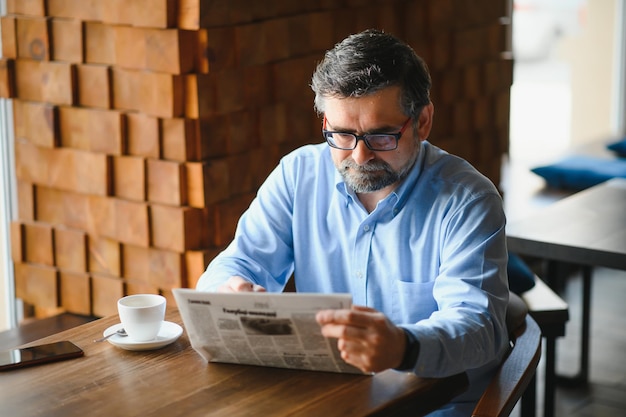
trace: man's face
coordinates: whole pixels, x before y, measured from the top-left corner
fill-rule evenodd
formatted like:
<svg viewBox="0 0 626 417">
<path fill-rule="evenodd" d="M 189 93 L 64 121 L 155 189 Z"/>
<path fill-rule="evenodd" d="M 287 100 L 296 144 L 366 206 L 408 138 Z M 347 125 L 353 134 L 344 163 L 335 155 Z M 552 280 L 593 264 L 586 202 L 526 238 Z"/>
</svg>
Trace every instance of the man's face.
<svg viewBox="0 0 626 417">
<path fill-rule="evenodd" d="M 371 151 L 361 139 L 354 150 L 342 150 L 330 147 L 334 164 L 343 177 L 348 186 L 358 193 L 369 193 L 389 188 L 390 192 L 404 178 L 416 159 L 419 151 L 419 140 L 415 136 L 412 119 L 399 141 L 397 149 L 389 151 Z M 398 133 L 408 118 L 400 109 L 400 87 L 389 87 L 371 95 L 359 98 L 326 98 L 325 102 L 326 130 L 348 132 L 360 135 L 370 133 Z"/>
</svg>

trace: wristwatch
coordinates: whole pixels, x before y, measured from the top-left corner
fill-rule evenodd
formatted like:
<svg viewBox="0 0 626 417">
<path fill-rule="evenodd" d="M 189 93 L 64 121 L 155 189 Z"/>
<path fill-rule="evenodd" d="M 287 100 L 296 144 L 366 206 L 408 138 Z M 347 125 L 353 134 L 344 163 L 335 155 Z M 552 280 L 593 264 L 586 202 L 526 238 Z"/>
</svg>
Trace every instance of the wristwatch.
<svg viewBox="0 0 626 417">
<path fill-rule="evenodd" d="M 419 342 L 413 333 L 406 329 L 402 328 L 405 334 L 406 340 L 406 346 L 404 355 L 403 359 L 401 363 L 398 367 L 393 369 L 401 371 L 405 371 L 414 369 L 419 354 L 420 346 Z"/>
</svg>

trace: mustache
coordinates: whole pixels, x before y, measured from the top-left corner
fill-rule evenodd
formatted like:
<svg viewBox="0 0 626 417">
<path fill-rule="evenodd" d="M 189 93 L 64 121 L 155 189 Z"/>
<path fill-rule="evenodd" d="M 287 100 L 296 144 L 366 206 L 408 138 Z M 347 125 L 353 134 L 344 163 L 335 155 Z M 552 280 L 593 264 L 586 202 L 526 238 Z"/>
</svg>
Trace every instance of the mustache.
<svg viewBox="0 0 626 417">
<path fill-rule="evenodd" d="M 369 172 L 382 171 L 392 172 L 391 167 L 386 162 L 382 161 L 375 161 L 377 160 L 370 161 L 366 164 L 362 165 L 357 164 L 350 156 L 341 162 L 340 167 L 342 170 L 346 170 L 351 169 L 358 172 Z"/>
</svg>

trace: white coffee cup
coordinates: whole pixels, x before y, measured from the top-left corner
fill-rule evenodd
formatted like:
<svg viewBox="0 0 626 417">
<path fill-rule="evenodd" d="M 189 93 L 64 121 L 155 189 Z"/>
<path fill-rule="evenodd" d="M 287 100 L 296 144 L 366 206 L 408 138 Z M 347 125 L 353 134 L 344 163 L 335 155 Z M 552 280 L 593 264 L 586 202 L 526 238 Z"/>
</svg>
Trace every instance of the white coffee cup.
<svg viewBox="0 0 626 417">
<path fill-rule="evenodd" d="M 119 299 L 117 304 L 120 320 L 130 339 L 140 342 L 154 340 L 158 334 L 164 319 L 166 307 L 166 298 L 160 295 L 152 294 L 137 294 L 127 296 Z"/>
</svg>

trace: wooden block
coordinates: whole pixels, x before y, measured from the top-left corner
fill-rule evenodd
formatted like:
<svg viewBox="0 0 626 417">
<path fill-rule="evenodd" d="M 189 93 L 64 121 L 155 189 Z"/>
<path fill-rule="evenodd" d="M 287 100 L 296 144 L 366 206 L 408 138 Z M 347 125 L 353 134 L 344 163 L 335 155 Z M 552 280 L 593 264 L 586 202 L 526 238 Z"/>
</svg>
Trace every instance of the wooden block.
<svg viewBox="0 0 626 417">
<path fill-rule="evenodd" d="M 176 25 L 181 28 L 193 30 L 201 29 L 200 22 L 200 16 L 201 8 L 200 6 L 201 0 L 178 0 L 177 16 L 177 20 Z"/>
<path fill-rule="evenodd" d="M 291 37 L 289 30 L 288 20 L 283 18 L 279 18 L 277 19 L 271 19 L 262 22 L 265 41 L 264 45 L 267 62 L 274 62 L 284 60 L 290 58 L 289 43 L 285 41 Z"/>
<path fill-rule="evenodd" d="M 116 109 L 129 110 L 138 110 L 140 106 L 138 95 L 140 88 L 141 79 L 140 78 L 141 73 L 139 71 L 129 70 L 114 67 L 111 70 L 112 107 Z"/>
<path fill-rule="evenodd" d="M 26 262 L 30 263 L 46 265 L 51 267 L 55 265 L 54 252 L 54 243 L 53 230 L 51 226 L 41 223 L 29 223 L 24 225 L 24 251 Z"/>
<path fill-rule="evenodd" d="M 61 226 L 54 229 L 54 245 L 56 266 L 62 271 L 77 273 L 83 273 L 87 271 L 87 236 L 82 230 L 70 229 Z"/>
<path fill-rule="evenodd" d="M 197 72 L 205 74 L 209 72 L 210 63 L 209 58 L 209 43 L 208 30 L 204 29 L 201 29 L 196 32 L 197 37 L 196 42 L 197 46 L 197 50 L 195 54 L 196 61 L 195 62 L 195 67 Z"/>
<path fill-rule="evenodd" d="M 484 131 L 490 127 L 493 111 L 490 106 L 490 100 L 487 98 L 478 98 L 480 99 L 474 100 L 471 106 L 472 110 L 472 118 L 473 126 L 480 131 Z"/>
<path fill-rule="evenodd" d="M 145 29 L 140 29 L 128 26 L 120 26 L 115 28 L 116 32 L 115 37 L 115 61 L 117 65 L 124 68 L 137 69 L 144 69 L 146 61 L 146 40 Z"/>
<path fill-rule="evenodd" d="M 189 74 L 184 77 L 184 113 L 186 118 L 198 119 L 200 116 L 200 106 L 201 102 L 199 94 L 198 78 L 198 74 Z M 212 97 L 211 104 L 214 104 L 214 91 L 207 88 L 206 95 Z M 202 100 L 203 103 L 209 103 L 209 100 Z"/>
<path fill-rule="evenodd" d="M 292 15 L 285 18 L 287 22 L 287 29 L 290 36 L 286 37 L 289 50 L 290 57 L 306 55 L 310 54 L 312 50 L 310 38 L 315 36 L 311 34 L 311 26 L 309 16 L 308 14 Z M 374 8 L 362 8 L 356 17 L 360 20 L 363 19 L 364 14 L 369 10 L 374 10 Z M 363 24 L 362 27 L 375 27 L 377 23 L 373 22 L 370 24 Z M 374 21 L 376 16 L 372 11 L 372 21 Z"/>
<path fill-rule="evenodd" d="M 188 188 L 188 203 L 191 207 L 202 208 L 208 207 L 210 204 L 227 199 L 231 194 L 229 167 L 227 161 L 222 159 L 218 159 L 207 162 L 189 163 L 185 163 Z"/>
<path fill-rule="evenodd" d="M 204 118 L 214 116 L 217 112 L 217 93 L 216 86 L 217 78 L 212 74 L 192 74 L 186 76 L 185 83 L 185 115 L 189 118 Z"/>
<path fill-rule="evenodd" d="M 24 226 L 21 222 L 13 221 L 10 224 L 11 253 L 11 258 L 14 263 L 20 263 L 25 262 L 24 233 Z"/>
<path fill-rule="evenodd" d="M 129 154 L 139 156 L 150 158 L 159 159 L 161 155 L 159 124 L 158 118 L 140 113 L 126 113 L 127 127 L 127 149 Z"/>
<path fill-rule="evenodd" d="M 113 239 L 117 239 L 117 234 L 118 222 L 116 206 L 117 199 L 91 195 L 87 195 L 72 193 L 71 197 L 70 193 L 66 193 L 65 198 L 70 197 L 77 201 L 79 207 L 86 205 L 86 213 L 80 217 L 72 213 L 69 207 L 65 210 L 66 224 L 70 224 L 71 227 L 77 227 L 71 224 L 76 221 L 72 217 L 77 217 L 85 225 L 79 228 L 85 230 L 89 235 L 107 237 Z M 128 218 L 123 224 L 128 225 Z"/>
<path fill-rule="evenodd" d="M 116 30 L 114 26 L 104 24 L 96 22 L 89 21 L 84 24 L 84 29 L 85 35 L 84 39 L 85 55 L 85 62 L 95 64 L 104 64 L 115 65 L 116 51 L 115 52 L 116 40 Z"/>
<path fill-rule="evenodd" d="M 143 247 L 126 244 L 122 244 L 122 276 L 127 280 L 132 280 L 136 282 L 142 282 L 146 283 L 149 281 L 150 267 L 150 249 L 147 247 Z"/>
<path fill-rule="evenodd" d="M 509 89 L 513 82 L 513 61 L 510 59 L 498 59 L 500 60 L 488 61 L 482 64 L 483 68 L 482 72 L 485 80 L 484 86 L 483 95 L 488 95 L 497 94 L 501 91 Z"/>
<path fill-rule="evenodd" d="M 131 2 L 124 0 L 106 0 L 106 6 L 102 8 L 102 21 L 109 23 L 120 25 L 128 25 L 138 27 L 166 28 L 175 26 L 176 22 L 177 2 L 174 0 L 134 0 Z"/>
<path fill-rule="evenodd" d="M 180 206 L 187 204 L 187 188 L 186 173 L 184 164 L 173 161 L 169 161 L 149 159 L 147 162 L 147 201 Z"/>
<path fill-rule="evenodd" d="M 34 188 L 34 196 L 33 200 L 36 201 L 34 216 L 35 220 L 51 224 L 63 224 L 67 225 L 66 221 L 64 203 L 65 205 L 65 192 L 58 190 L 54 190 L 43 186 L 33 187 L 30 188 Z M 72 203 L 77 203 L 76 199 L 69 198 L 66 200 L 73 200 Z M 82 224 L 76 228 L 81 228 Z M 25 182 L 21 182 L 22 184 L 26 184 Z"/>
<path fill-rule="evenodd" d="M 91 301 L 91 277 L 87 274 L 74 272 L 62 271 L 59 273 L 60 279 L 60 305 L 68 312 L 87 316 L 92 314 Z"/>
<path fill-rule="evenodd" d="M 122 279 L 105 275 L 97 274 L 92 274 L 92 314 L 101 317 L 117 315 L 117 301 L 125 295 L 124 288 L 124 284 Z"/>
<path fill-rule="evenodd" d="M 472 99 L 480 98 L 484 96 L 484 80 L 482 76 L 482 71 L 483 69 L 481 65 L 469 65 L 464 67 L 461 71 L 462 86 L 463 96 Z"/>
<path fill-rule="evenodd" d="M 27 303 L 35 305 L 44 308 L 54 308 L 58 306 L 58 273 L 55 268 L 48 266 L 23 263 L 18 263 L 14 265 L 15 279 L 15 296 Z"/>
<path fill-rule="evenodd" d="M 177 117 L 182 116 L 185 110 L 184 105 L 184 80 L 183 76 L 160 73 L 147 72 L 115 68 L 112 73 L 113 89 L 113 107 L 117 109 L 130 110 L 135 110 L 149 115 L 161 117 Z"/>
<path fill-rule="evenodd" d="M 126 295 L 141 294 L 159 294 L 159 289 L 153 285 L 149 283 L 140 281 L 132 280 L 124 280 L 125 286 L 125 291 Z"/>
<path fill-rule="evenodd" d="M 58 190 L 39 185 L 35 190 L 35 199 L 37 203 L 35 207 L 35 220 L 51 224 L 60 224 L 70 228 L 79 229 L 96 236 L 115 237 L 116 231 L 116 225 L 114 199 L 99 196 L 76 193 Z"/>
<path fill-rule="evenodd" d="M 292 101 L 296 99 L 302 100 L 303 92 L 309 93 L 305 87 L 309 85 L 311 76 L 315 68 L 315 61 L 309 56 L 306 57 L 286 60 L 275 64 L 274 69 L 274 79 L 275 85 L 280 85 L 281 89 L 276 89 L 276 95 L 275 99 L 278 101 Z"/>
<path fill-rule="evenodd" d="M 258 115 L 256 111 L 246 110 L 233 113 L 229 113 L 226 118 L 229 128 L 229 135 L 227 136 L 225 145 L 228 154 L 235 154 L 244 152 L 257 147 L 259 143 L 258 126 Z M 299 114 L 294 124 L 305 121 L 310 121 L 308 115 L 311 109 L 310 103 L 306 103 L 306 106 L 303 105 L 296 106 L 300 109 L 306 107 L 304 114 Z M 304 122 L 304 127 L 299 127 L 300 130 L 294 130 L 295 136 L 299 138 L 298 134 L 301 130 L 311 127 Z M 308 129 L 307 133 L 311 132 Z"/>
<path fill-rule="evenodd" d="M 198 37 L 196 32 L 176 29 L 169 29 L 167 30 L 149 30 L 146 34 L 146 69 L 159 72 L 165 72 L 173 74 L 181 74 L 191 72 L 195 70 L 196 58 L 198 51 Z"/>
<path fill-rule="evenodd" d="M 17 43 L 16 20 L 16 16 L 0 16 L 0 36 L 2 47 L 2 58 L 17 58 Z"/>
<path fill-rule="evenodd" d="M 17 54 L 19 58 L 25 58 L 40 61 L 44 60 L 49 61 L 51 56 L 50 51 L 50 32 L 49 19 L 42 17 L 18 17 L 16 20 L 17 46 Z"/>
<path fill-rule="evenodd" d="M 452 32 L 442 31 L 444 32 L 438 32 L 436 37 L 433 37 L 429 50 L 433 52 L 432 53 L 429 65 L 431 73 L 437 70 L 446 70 L 449 68 L 453 67 L 454 42 Z"/>
<path fill-rule="evenodd" d="M 187 277 L 187 286 L 190 288 L 195 288 L 200 277 L 207 267 L 210 262 L 220 251 L 216 249 L 211 250 L 189 251 L 185 252 L 185 257 Z"/>
<path fill-rule="evenodd" d="M 181 253 L 151 248 L 143 248 L 130 245 L 123 245 L 124 267 L 124 276 L 127 282 L 132 281 L 138 284 L 141 283 L 149 285 L 155 288 L 174 288 L 183 286 L 185 282 L 184 274 L 185 268 L 184 258 Z"/>
<path fill-rule="evenodd" d="M 179 117 L 184 115 L 184 79 L 182 76 L 159 73 L 146 72 L 142 72 L 140 78 L 141 82 L 138 95 L 140 105 L 137 110 L 147 113 L 147 114 L 162 117 Z"/>
<path fill-rule="evenodd" d="M 124 0 L 106 0 L 106 7 L 102 7 L 102 17 L 101 21 L 104 23 L 114 25 L 132 25 L 133 15 L 133 5 L 136 1 L 128 2 Z"/>
<path fill-rule="evenodd" d="M 260 145 L 264 147 L 275 144 L 283 143 L 288 140 L 287 127 L 288 122 L 287 117 L 287 106 L 283 103 L 278 103 L 274 105 L 265 106 L 260 109 L 259 122 Z"/>
<path fill-rule="evenodd" d="M 246 153 L 242 154 L 235 154 L 224 159 L 228 166 L 228 171 L 229 187 L 232 195 L 243 194 L 252 191 L 253 178 L 254 174 L 251 169 L 251 158 L 250 153 Z"/>
<path fill-rule="evenodd" d="M 12 98 L 16 96 L 15 71 L 15 61 L 11 59 L 0 59 L 0 98 Z"/>
<path fill-rule="evenodd" d="M 121 250 L 120 243 L 115 240 L 103 237 L 89 235 L 88 238 L 88 268 L 89 272 L 117 276 L 121 276 Z"/>
<path fill-rule="evenodd" d="M 77 63 L 83 62 L 83 24 L 81 20 L 67 19 L 51 19 L 52 49 L 52 55 L 55 61 L 63 61 Z"/>
<path fill-rule="evenodd" d="M 217 157 L 222 157 L 228 155 L 225 147 L 221 146 L 222 138 L 228 138 L 230 134 L 230 125 L 227 115 L 217 115 L 200 119 L 199 120 L 199 132 L 200 136 L 199 145 L 200 150 L 198 152 L 200 160 L 213 159 Z"/>
<path fill-rule="evenodd" d="M 73 105 L 74 101 L 74 72 L 71 64 L 55 62 L 36 61 L 23 59 L 19 59 L 15 61 L 15 72 L 16 96 L 22 99 L 27 100 L 45 102 L 56 104 Z"/>
<path fill-rule="evenodd" d="M 310 37 L 310 46 L 313 51 L 323 52 L 332 48 L 336 40 L 333 35 L 333 29 L 336 20 L 333 11 L 320 11 L 320 12 L 309 13 L 309 29 L 314 35 Z"/>
<path fill-rule="evenodd" d="M 173 74 L 179 74 L 192 71 L 195 65 L 197 49 L 197 36 L 194 32 L 175 29 L 152 29 L 130 28 L 118 28 L 117 39 L 117 53 L 116 58 L 118 65 L 128 68 L 148 70 Z"/>
<path fill-rule="evenodd" d="M 260 106 L 270 105 L 273 101 L 274 94 L 271 67 L 267 65 L 263 65 L 259 66 L 254 66 L 243 68 L 242 72 L 243 82 L 243 90 L 244 100 L 248 109 L 255 106 L 262 107 Z"/>
<path fill-rule="evenodd" d="M 223 27 L 212 27 L 207 29 L 206 42 L 205 50 L 204 54 L 207 58 L 210 71 L 219 71 L 227 69 L 232 69 L 237 67 L 237 49 L 234 47 L 235 43 L 235 27 L 231 26 Z"/>
<path fill-rule="evenodd" d="M 254 193 L 248 193 L 239 195 L 226 201 L 216 204 L 214 213 L 214 226 L 213 233 L 210 237 L 210 244 L 218 247 L 227 245 L 233 239 L 237 223 L 240 217 L 249 206 L 254 197 Z"/>
<path fill-rule="evenodd" d="M 39 16 L 45 16 L 46 12 L 46 4 L 45 0 L 7 0 L 6 5 L 6 9 L 7 13 L 12 14 L 17 14 Z"/>
<path fill-rule="evenodd" d="M 215 74 L 215 110 L 217 114 L 225 114 L 245 109 L 244 92 L 244 87 L 241 82 L 243 75 L 243 71 L 240 69 L 232 69 L 234 70 L 223 71 Z M 281 84 L 281 88 L 277 91 L 282 91 L 283 87 Z"/>
<path fill-rule="evenodd" d="M 102 21 L 103 11 L 107 6 L 107 2 L 99 0 L 83 1 L 85 0 L 47 0 L 47 10 L 49 16 L 57 17 L 72 18 L 87 21 Z"/>
<path fill-rule="evenodd" d="M 274 48 L 274 45 L 267 45 L 265 33 L 266 25 L 262 22 L 254 22 L 249 24 L 235 26 L 235 41 L 234 46 L 237 52 L 236 61 L 240 66 L 262 65 L 270 62 L 266 51 Z M 286 36 L 278 45 L 288 43 L 290 36 Z"/>
<path fill-rule="evenodd" d="M 14 132 L 16 137 L 24 139 L 35 145 L 52 148 L 58 146 L 58 137 L 57 133 L 58 119 L 58 112 L 56 107 L 45 103 L 30 102 L 19 100 L 13 100 Z"/>
<path fill-rule="evenodd" d="M 93 107 L 105 109 L 111 108 L 112 101 L 110 83 L 111 85 L 111 76 L 110 67 L 103 65 L 80 64 L 76 66 L 77 98 L 77 104 L 86 107 Z"/>
<path fill-rule="evenodd" d="M 182 253 L 187 250 L 197 249 L 203 246 L 205 238 L 205 232 L 204 230 L 206 223 L 204 212 L 200 209 L 187 207 L 176 207 L 154 204 L 150 208 L 150 222 L 152 234 L 152 246 L 156 248 L 170 250 Z"/>
<path fill-rule="evenodd" d="M 38 147 L 25 140 L 17 137 L 14 144 L 15 152 L 15 169 L 16 177 L 20 180 L 36 184 L 44 185 L 48 184 L 49 178 L 48 179 L 49 166 L 52 162 L 52 155 L 50 149 Z"/>
<path fill-rule="evenodd" d="M 162 155 L 164 159 L 182 162 L 189 161 L 196 161 L 200 159 L 199 154 L 199 124 L 198 120 L 179 118 L 166 118 L 161 120 Z"/>
<path fill-rule="evenodd" d="M 184 269 L 185 267 L 184 254 L 176 252 L 151 248 L 150 251 L 150 273 L 148 277 L 148 282 L 152 285 L 160 289 L 168 289 L 184 287 L 187 285 L 185 279 L 186 274 Z"/>
<path fill-rule="evenodd" d="M 320 136 L 321 131 L 320 127 L 322 123 L 314 124 L 315 118 L 311 117 L 313 113 L 311 110 L 311 103 L 314 101 L 312 95 L 310 100 L 304 100 L 300 99 L 287 102 L 285 106 L 286 112 L 286 130 L 288 133 L 288 140 L 297 144 L 304 144 L 318 141 Z"/>
<path fill-rule="evenodd" d="M 16 175 L 19 179 L 37 184 L 74 192 L 101 195 L 109 195 L 111 190 L 111 177 L 109 155 L 78 151 L 73 149 L 63 148 L 42 148 L 22 139 L 16 139 L 15 146 Z"/>
<path fill-rule="evenodd" d="M 146 190 L 145 159 L 141 157 L 127 156 L 117 156 L 113 158 L 113 194 L 118 197 L 138 201 L 144 201 L 146 197 Z"/>
<path fill-rule="evenodd" d="M 165 28 L 174 27 L 176 23 L 178 5 L 176 0 L 137 0 L 130 3 L 135 11 L 131 14 L 132 18 L 132 25 L 140 27 L 144 27 Z M 126 5 L 130 4 L 125 2 Z"/>
<path fill-rule="evenodd" d="M 62 146 L 95 152 L 99 152 L 116 155 L 121 155 L 124 151 L 124 139 L 125 121 L 123 113 L 115 110 L 108 110 L 92 109 L 73 107 L 60 107 L 59 113 L 60 139 Z"/>
<path fill-rule="evenodd" d="M 123 243 L 127 243 L 146 247 L 150 245 L 150 233 L 149 212 L 148 207 L 145 203 L 134 202 L 117 199 L 112 199 L 114 202 L 116 224 L 115 235 L 116 239 Z"/>
<path fill-rule="evenodd" d="M 18 205 L 18 219 L 25 221 L 35 221 L 34 189 L 33 184 L 29 182 L 18 180 L 16 182 L 17 199 Z"/>
</svg>

